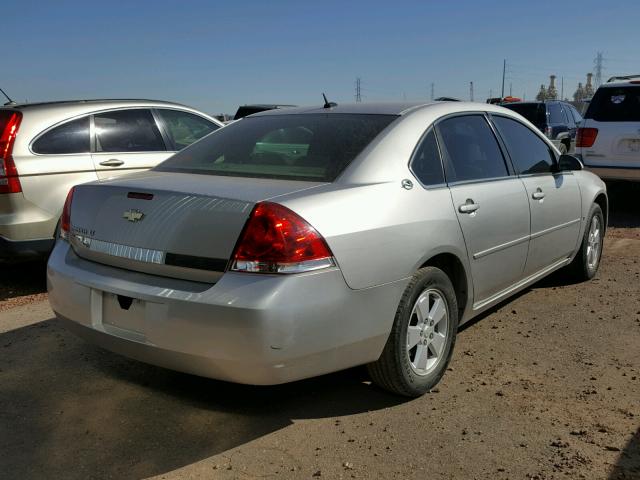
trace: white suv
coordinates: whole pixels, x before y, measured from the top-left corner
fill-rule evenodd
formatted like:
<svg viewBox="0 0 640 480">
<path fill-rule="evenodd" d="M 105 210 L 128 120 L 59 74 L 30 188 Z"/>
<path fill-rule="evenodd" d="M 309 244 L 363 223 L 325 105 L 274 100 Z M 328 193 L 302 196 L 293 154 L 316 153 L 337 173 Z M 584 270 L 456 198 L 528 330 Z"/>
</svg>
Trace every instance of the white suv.
<svg viewBox="0 0 640 480">
<path fill-rule="evenodd" d="M 597 90 L 587 110 L 582 127 L 578 129 L 576 141 L 576 152 L 581 158 L 586 168 L 592 171 L 605 180 L 640 180 L 640 75 L 613 77 Z"/>
<path fill-rule="evenodd" d="M 105 179 L 154 167 L 177 151 L 222 126 L 220 122 L 194 109 L 174 103 L 144 100 L 84 100 L 31 104 L 8 104 L 0 108 L 0 258 L 49 253 L 54 243 L 54 235 L 66 196 L 70 188 L 76 184 Z"/>
</svg>

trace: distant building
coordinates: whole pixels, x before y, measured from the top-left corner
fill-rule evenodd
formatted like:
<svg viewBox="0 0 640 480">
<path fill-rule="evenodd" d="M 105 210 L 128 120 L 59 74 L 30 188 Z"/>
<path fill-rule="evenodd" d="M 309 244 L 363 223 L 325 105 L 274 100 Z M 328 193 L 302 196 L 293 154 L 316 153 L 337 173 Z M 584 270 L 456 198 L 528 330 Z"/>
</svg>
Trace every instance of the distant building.
<svg viewBox="0 0 640 480">
<path fill-rule="evenodd" d="M 550 83 L 546 93 L 546 100 L 557 100 L 558 97 L 558 93 L 555 84 L 556 75 L 550 75 Z"/>
<path fill-rule="evenodd" d="M 579 82 L 576 90 L 574 94 L 573 95 L 574 102 L 581 102 L 584 100 L 585 96 L 585 91 L 583 87 L 582 82 Z"/>
<path fill-rule="evenodd" d="M 584 98 L 586 99 L 590 99 L 593 97 L 594 93 L 594 89 L 592 84 L 592 80 L 593 74 L 588 72 L 587 77 L 587 82 L 584 89 Z"/>
<path fill-rule="evenodd" d="M 547 92 L 545 87 L 544 84 L 541 84 L 540 89 L 536 97 L 536 100 L 539 101 L 544 101 L 546 100 Z"/>
</svg>

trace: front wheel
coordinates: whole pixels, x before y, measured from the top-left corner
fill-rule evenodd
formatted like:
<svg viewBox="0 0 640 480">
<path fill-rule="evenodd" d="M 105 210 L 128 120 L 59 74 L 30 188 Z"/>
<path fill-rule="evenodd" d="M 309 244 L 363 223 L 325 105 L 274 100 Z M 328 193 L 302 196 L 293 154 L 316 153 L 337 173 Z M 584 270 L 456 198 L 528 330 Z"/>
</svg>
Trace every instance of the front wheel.
<svg viewBox="0 0 640 480">
<path fill-rule="evenodd" d="M 440 269 L 433 267 L 425 267 L 416 272 L 406 289 L 398 307 L 391 332 L 380 359 L 368 365 L 368 371 L 373 381 L 379 386 L 394 393 L 411 397 L 420 396 L 435 386 L 443 375 L 451 358 L 458 325 L 458 308 L 454 289 L 448 276 Z"/>
<path fill-rule="evenodd" d="M 597 272 L 600 262 L 602 251 L 605 229 L 604 218 L 600 205 L 594 204 L 591 208 L 580 248 L 570 267 L 575 278 L 580 281 L 584 281 L 592 279 Z"/>
</svg>

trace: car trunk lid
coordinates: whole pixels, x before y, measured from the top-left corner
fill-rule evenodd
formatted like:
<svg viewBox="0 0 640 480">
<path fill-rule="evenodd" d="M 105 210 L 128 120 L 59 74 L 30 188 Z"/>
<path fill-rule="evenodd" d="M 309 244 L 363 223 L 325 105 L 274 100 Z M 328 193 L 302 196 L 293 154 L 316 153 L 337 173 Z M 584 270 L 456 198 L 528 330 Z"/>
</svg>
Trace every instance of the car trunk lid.
<svg viewBox="0 0 640 480">
<path fill-rule="evenodd" d="M 224 272 L 239 236 L 255 204 L 260 201 L 271 200 L 280 196 L 321 185 L 320 183 L 264 179 L 254 179 L 192 174 L 146 172 L 125 179 L 97 184 L 87 184 L 76 187 L 71 208 L 71 244 L 78 255 L 84 258 L 113 266 L 159 275 L 198 281 L 215 282 Z"/>
</svg>

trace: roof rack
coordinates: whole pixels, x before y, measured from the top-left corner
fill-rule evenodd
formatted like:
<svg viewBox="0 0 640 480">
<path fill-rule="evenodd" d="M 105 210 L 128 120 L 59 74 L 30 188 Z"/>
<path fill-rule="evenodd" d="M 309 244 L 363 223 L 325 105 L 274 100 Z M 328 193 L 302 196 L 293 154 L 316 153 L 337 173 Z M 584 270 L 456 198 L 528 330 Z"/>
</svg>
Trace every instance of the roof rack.
<svg viewBox="0 0 640 480">
<path fill-rule="evenodd" d="M 607 81 L 607 83 L 609 83 L 617 81 L 622 81 L 636 79 L 640 79 L 640 74 L 633 74 L 635 75 L 616 76 L 610 77 Z"/>
</svg>

